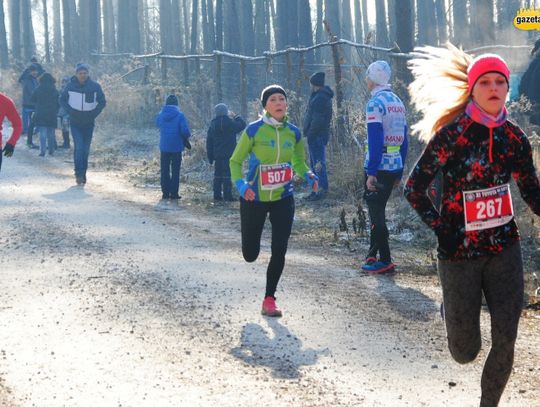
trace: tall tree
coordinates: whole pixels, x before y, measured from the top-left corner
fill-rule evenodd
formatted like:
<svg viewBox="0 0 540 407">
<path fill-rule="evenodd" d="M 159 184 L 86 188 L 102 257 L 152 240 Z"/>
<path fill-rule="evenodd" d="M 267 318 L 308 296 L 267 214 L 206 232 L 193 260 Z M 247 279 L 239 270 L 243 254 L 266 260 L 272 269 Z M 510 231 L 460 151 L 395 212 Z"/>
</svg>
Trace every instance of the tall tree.
<svg viewBox="0 0 540 407">
<path fill-rule="evenodd" d="M 315 41 L 317 44 L 321 43 L 325 41 L 323 19 L 324 21 L 324 9 L 323 0 L 317 0 L 316 13 Z M 315 61 L 322 61 L 326 53 L 323 49 L 319 48 L 315 50 Z"/>
<path fill-rule="evenodd" d="M 346 39 L 351 41 L 354 40 L 353 33 L 352 23 L 351 8 L 351 4 L 350 0 L 341 0 L 341 5 L 342 29 L 341 38 Z M 347 46 L 343 49 L 346 60 L 350 62 L 351 60 L 351 48 Z"/>
<path fill-rule="evenodd" d="M 407 53 L 413 50 L 414 44 L 414 40 L 413 19 L 412 14 L 413 12 L 412 7 L 413 0 L 400 0 L 394 2 L 394 9 L 393 18 L 396 23 L 396 42 L 401 51 L 402 52 Z"/>
<path fill-rule="evenodd" d="M 112 53 L 116 52 L 116 45 L 115 26 L 114 11 L 113 0 L 103 0 L 103 15 L 104 29 L 103 28 L 104 35 L 104 47 L 106 51 Z"/>
<path fill-rule="evenodd" d="M 30 0 L 21 0 L 21 17 L 23 40 L 23 45 L 24 57 L 27 61 L 35 54 L 36 48 L 34 32 L 32 20 L 32 9 Z"/>
<path fill-rule="evenodd" d="M 223 16 L 224 16 L 223 11 L 223 0 L 216 0 L 216 50 L 223 50 L 224 48 L 223 33 L 224 35 L 223 26 L 224 21 Z"/>
<path fill-rule="evenodd" d="M 117 31 L 118 35 L 117 40 L 117 45 L 118 51 L 123 52 L 139 53 L 141 49 L 140 43 L 139 18 L 139 4 L 137 1 L 125 0 L 118 0 L 117 27 Z"/>
<path fill-rule="evenodd" d="M 389 45 L 388 29 L 387 24 L 386 9 L 385 4 L 385 0 L 375 0 L 376 14 L 376 41 L 377 45 L 385 47 Z"/>
<path fill-rule="evenodd" d="M 9 55 L 5 22 L 4 4 L 3 0 L 0 0 L 0 67 L 5 68 L 7 67 L 9 62 L 8 57 L 9 59 Z"/>
<path fill-rule="evenodd" d="M 298 25 L 297 29 L 298 33 L 298 45 L 306 47 L 313 45 L 312 29 L 311 18 L 311 12 L 310 7 L 309 0 L 298 0 Z"/>
<path fill-rule="evenodd" d="M 359 43 L 363 43 L 364 39 L 363 25 L 362 20 L 363 22 L 362 14 L 363 12 L 361 8 L 361 1 L 359 0 L 355 0 L 354 3 L 354 10 L 355 19 L 354 17 L 355 27 L 355 42 Z"/>
<path fill-rule="evenodd" d="M 437 37 L 436 18 L 435 7 L 434 0 L 417 0 L 418 42 L 421 45 L 435 45 L 438 41 Z"/>
<path fill-rule="evenodd" d="M 436 9 L 435 7 L 437 24 L 438 40 L 439 44 L 443 44 L 447 42 L 448 38 L 447 29 L 447 20 L 445 6 L 445 0 L 435 0 Z"/>
<path fill-rule="evenodd" d="M 285 19 L 287 26 L 287 37 L 286 44 L 289 46 L 297 46 L 299 38 L 298 33 L 298 2 L 290 1 L 286 1 L 287 9 L 286 14 L 288 18 Z"/>
<path fill-rule="evenodd" d="M 494 16 L 493 1 L 481 0 L 477 0 L 470 3 L 471 9 L 471 25 L 473 28 L 473 41 L 477 44 L 493 44 L 495 38 L 494 25 L 495 27 Z"/>
<path fill-rule="evenodd" d="M 467 4 L 467 0 L 453 0 L 452 5 L 453 27 L 453 43 L 456 45 L 464 45 L 466 40 L 469 36 L 470 25 L 468 19 Z M 420 15 L 418 15 L 418 23 L 420 26 Z"/>
<path fill-rule="evenodd" d="M 11 0 L 9 8 L 10 30 L 10 35 L 11 51 L 13 56 L 16 61 L 20 61 L 22 56 L 21 33 L 21 27 L 20 23 L 21 19 L 21 5 L 19 0 Z"/>
<path fill-rule="evenodd" d="M 192 6 L 191 39 L 191 43 L 190 54 L 197 54 L 198 36 L 198 27 L 199 13 L 198 0 L 192 0 Z"/>
<path fill-rule="evenodd" d="M 224 50 L 234 53 L 241 53 L 241 31 L 237 25 L 228 23 L 224 25 Z M 225 12 L 224 16 L 224 20 L 228 22 L 237 21 L 239 13 L 238 6 L 238 0 L 227 0 L 224 4 Z"/>
<path fill-rule="evenodd" d="M 47 0 L 42 0 L 43 13 L 44 27 L 44 39 L 45 59 L 47 63 L 51 63 L 50 41 L 49 34 L 49 24 L 48 15 L 47 4 Z"/>
<path fill-rule="evenodd" d="M 276 45 L 277 49 L 283 49 L 289 45 L 289 25 L 288 21 L 292 17 L 288 15 L 289 9 L 289 2 L 286 0 L 278 0 L 276 4 L 276 20 L 273 21 L 278 23 L 274 25 L 274 33 L 276 40 Z"/>
<path fill-rule="evenodd" d="M 266 16 L 266 9 L 264 0 L 256 0 L 255 5 L 255 22 L 254 26 L 255 34 L 255 55 L 261 55 L 264 51 L 268 50 L 267 43 Z"/>
<path fill-rule="evenodd" d="M 53 0 L 53 57 L 55 62 L 61 62 L 62 46 L 61 18 L 61 13 L 60 0 Z"/>
<path fill-rule="evenodd" d="M 170 54 L 173 53 L 172 46 L 173 41 L 172 18 L 172 7 L 171 0 L 159 0 L 159 20 L 160 28 L 159 26 L 161 50 L 166 54 Z"/>
<path fill-rule="evenodd" d="M 330 30 L 334 36 L 336 36 L 338 39 L 341 38 L 341 34 L 340 11 L 340 2 L 333 0 L 325 0 L 325 19 L 329 26 Z"/>
<path fill-rule="evenodd" d="M 367 0 L 361 0 L 362 2 L 362 22 L 364 33 L 364 41 L 368 40 L 370 30 L 368 18 L 368 13 Z"/>
<path fill-rule="evenodd" d="M 214 9 L 213 0 L 207 0 L 208 25 L 209 31 L 210 47 L 210 51 L 212 51 L 217 48 L 216 47 L 216 39 L 215 26 Z"/>
<path fill-rule="evenodd" d="M 255 35 L 253 21 L 253 9 L 252 0 L 241 0 L 239 4 L 240 10 L 241 31 L 242 47 L 242 52 L 247 55 L 254 55 L 255 51 Z"/>
<path fill-rule="evenodd" d="M 183 26 L 184 38 L 185 49 L 186 55 L 190 50 L 190 24 L 189 20 L 190 12 L 189 0 L 182 0 L 182 12 L 183 22 L 184 28 Z"/>
<path fill-rule="evenodd" d="M 213 26 L 213 20 L 210 20 L 210 14 L 209 10 L 212 9 L 212 0 L 201 0 L 201 12 L 202 22 L 203 40 L 204 52 L 208 53 L 212 51 L 214 46 L 215 38 L 213 38 L 213 33 L 211 33 L 211 26 Z"/>
<path fill-rule="evenodd" d="M 182 8 L 179 0 L 172 0 L 171 7 L 171 27 L 172 31 L 171 33 L 172 47 L 174 54 L 181 54 L 185 52 L 184 40 L 184 36 L 182 34 L 182 23 L 181 25 L 182 17 Z"/>
</svg>

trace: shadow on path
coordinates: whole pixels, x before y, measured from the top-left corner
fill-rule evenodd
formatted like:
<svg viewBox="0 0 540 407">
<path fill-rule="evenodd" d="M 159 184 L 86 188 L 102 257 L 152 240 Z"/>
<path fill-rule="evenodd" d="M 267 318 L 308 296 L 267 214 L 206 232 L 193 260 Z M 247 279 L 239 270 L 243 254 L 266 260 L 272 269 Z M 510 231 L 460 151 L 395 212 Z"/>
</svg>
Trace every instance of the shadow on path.
<svg viewBox="0 0 540 407">
<path fill-rule="evenodd" d="M 56 201 L 73 201 L 86 199 L 93 196 L 91 194 L 87 193 L 83 187 L 74 185 L 68 188 L 67 190 L 50 194 L 44 194 L 43 196 L 48 199 Z"/>
<path fill-rule="evenodd" d="M 231 350 L 231 354 L 250 365 L 266 366 L 272 369 L 272 373 L 273 377 L 286 379 L 295 379 L 301 376 L 299 369 L 303 366 L 313 365 L 317 362 L 319 355 L 326 355 L 329 353 L 328 349 L 319 350 L 309 349 L 302 349 L 302 344 L 301 340 L 290 332 L 288 328 L 279 323 L 275 318 L 266 318 L 268 324 L 271 330 L 270 335 L 261 325 L 254 323 L 248 323 L 243 328 L 240 339 L 240 345 Z"/>
<path fill-rule="evenodd" d="M 438 308 L 436 302 L 418 290 L 408 287 L 402 287 L 395 283 L 395 275 L 391 274 L 377 275 L 377 290 L 381 298 L 385 300 L 392 309 L 398 314 L 405 319 L 426 322 L 431 320 L 436 315 L 438 315 Z"/>
</svg>

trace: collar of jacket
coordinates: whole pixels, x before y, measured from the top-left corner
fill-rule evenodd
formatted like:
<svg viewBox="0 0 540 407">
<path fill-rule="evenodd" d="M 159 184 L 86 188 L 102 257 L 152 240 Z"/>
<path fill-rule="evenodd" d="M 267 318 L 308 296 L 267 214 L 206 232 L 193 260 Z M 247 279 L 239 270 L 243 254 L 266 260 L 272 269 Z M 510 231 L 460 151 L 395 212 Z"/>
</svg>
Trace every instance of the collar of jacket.
<svg viewBox="0 0 540 407">
<path fill-rule="evenodd" d="M 371 92 L 372 97 L 373 96 L 379 92 L 384 91 L 390 91 L 391 89 L 390 85 L 388 84 L 384 85 L 376 85 Z"/>
<path fill-rule="evenodd" d="M 272 117 L 269 113 L 265 111 L 262 117 L 263 122 L 271 126 L 276 128 L 280 128 L 286 126 L 288 121 L 288 117 L 286 114 L 281 122 Z"/>
</svg>

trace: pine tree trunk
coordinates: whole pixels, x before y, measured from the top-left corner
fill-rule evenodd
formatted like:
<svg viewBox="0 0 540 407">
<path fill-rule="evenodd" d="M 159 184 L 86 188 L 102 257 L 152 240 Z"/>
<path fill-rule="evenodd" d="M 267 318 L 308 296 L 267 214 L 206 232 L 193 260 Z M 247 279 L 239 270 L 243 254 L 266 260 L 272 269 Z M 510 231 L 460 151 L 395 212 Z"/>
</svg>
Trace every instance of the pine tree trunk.
<svg viewBox="0 0 540 407">
<path fill-rule="evenodd" d="M 115 25 L 113 0 L 103 0 L 104 33 L 104 47 L 106 52 L 115 53 L 116 51 Z"/>
<path fill-rule="evenodd" d="M 166 54 L 170 54 L 173 53 L 172 46 L 173 33 L 171 25 L 172 11 L 171 0 L 159 0 L 159 13 L 160 35 L 161 51 Z"/>
<path fill-rule="evenodd" d="M 264 0 L 256 0 L 255 7 L 255 27 L 254 25 L 255 33 L 255 55 L 262 55 L 265 50 L 266 52 L 266 12 Z"/>
<path fill-rule="evenodd" d="M 51 62 L 50 44 L 49 33 L 49 24 L 48 15 L 47 4 L 47 0 L 42 0 L 43 11 L 44 29 L 44 37 L 45 59 L 48 64 L 49 63 Z"/>
<path fill-rule="evenodd" d="M 223 0 L 216 0 L 216 47 L 215 45 L 216 50 L 224 50 L 223 31 Z"/>
<path fill-rule="evenodd" d="M 332 34 L 339 39 L 341 36 L 341 28 L 339 12 L 340 6 L 340 2 L 333 0 L 325 0 L 325 19 L 327 23 Z"/>
<path fill-rule="evenodd" d="M 35 54 L 36 48 L 35 39 L 32 20 L 32 10 L 30 0 L 22 0 L 21 5 L 21 18 L 23 38 L 23 43 L 24 57 L 27 61 Z"/>
<path fill-rule="evenodd" d="M 255 54 L 255 35 L 253 23 L 253 9 L 252 0 L 242 0 L 240 5 L 240 11 L 242 31 L 242 50 L 245 55 L 249 55 L 251 56 Z"/>
<path fill-rule="evenodd" d="M 130 45 L 129 52 L 137 53 L 141 52 L 141 39 L 139 24 L 140 20 L 139 15 L 139 3 L 136 1 L 129 1 L 129 17 L 130 21 L 129 42 Z M 137 22 L 135 24 L 132 22 Z"/>
<path fill-rule="evenodd" d="M 175 54 L 181 54 L 185 52 L 184 40 L 184 36 L 182 34 L 182 29 L 181 25 L 182 17 L 182 9 L 180 4 L 180 0 L 172 0 L 171 9 L 171 32 L 172 48 Z"/>
<path fill-rule="evenodd" d="M 364 33 L 364 43 L 368 38 L 370 30 L 368 18 L 368 13 L 367 0 L 361 0 L 362 2 L 362 22 Z"/>
<path fill-rule="evenodd" d="M 183 20 L 184 28 L 183 26 L 184 38 L 185 50 L 186 54 L 189 52 L 190 48 L 190 25 L 189 20 L 190 12 L 189 0 L 182 0 L 182 8 Z"/>
<path fill-rule="evenodd" d="M 375 0 L 376 12 L 376 45 L 383 47 L 387 47 L 389 44 L 388 32 L 387 23 L 385 1 L 383 0 Z"/>
<path fill-rule="evenodd" d="M 402 52 L 407 53 L 413 50 L 414 46 L 414 31 L 412 23 L 413 19 L 412 14 L 412 0 L 399 0 L 394 3 L 394 9 L 393 18 L 396 23 L 396 41 L 401 51 Z"/>
<path fill-rule="evenodd" d="M 61 17 L 60 0 L 53 0 L 53 58 L 56 64 L 61 61 L 62 47 Z"/>
<path fill-rule="evenodd" d="M 342 14 L 342 31 L 341 38 L 352 41 L 354 40 L 352 30 L 351 4 L 350 0 L 342 0 L 341 3 L 342 11 L 341 16 Z M 351 47 L 346 46 L 343 49 L 346 60 L 350 63 L 351 59 L 351 51 L 352 51 Z"/>
<path fill-rule="evenodd" d="M 438 40 L 441 45 L 446 43 L 448 39 L 447 26 L 447 20 L 445 6 L 445 0 L 436 0 L 436 16 L 438 36 Z"/>
<path fill-rule="evenodd" d="M 11 0 L 9 9 L 10 27 L 10 36 L 11 50 L 13 57 L 16 61 L 20 61 L 22 56 L 21 35 L 21 28 L 20 24 L 21 16 L 21 5 L 19 0 Z"/>
<path fill-rule="evenodd" d="M 7 40 L 6 28 L 5 21 L 4 4 L 3 0 L 0 0 L 0 67 L 5 68 L 9 65 L 9 54 Z"/>
<path fill-rule="evenodd" d="M 468 38 L 470 30 L 470 26 L 467 21 L 468 21 L 468 17 L 466 3 L 467 5 L 467 0 L 453 0 L 452 4 L 453 24 L 453 29 L 454 33 L 453 40 L 454 45 L 458 46 L 460 45 L 464 45 Z M 419 20 L 420 22 L 420 15 Z"/>
<path fill-rule="evenodd" d="M 471 3 L 471 25 L 475 28 L 473 37 L 473 41 L 477 44 L 486 45 L 493 44 L 495 38 L 494 25 L 494 17 L 493 2 L 485 0 L 476 0 Z"/>
<path fill-rule="evenodd" d="M 315 39 L 315 43 L 318 44 L 324 42 L 324 28 L 323 21 L 324 17 L 323 6 L 323 0 L 317 0 L 316 16 Z M 315 50 L 315 62 L 323 62 L 325 53 L 322 49 L 319 48 Z"/>
<path fill-rule="evenodd" d="M 191 35 L 191 44 L 190 53 L 192 54 L 196 54 L 197 52 L 198 40 L 198 19 L 199 15 L 198 4 L 198 0 L 192 0 L 192 12 Z"/>
<path fill-rule="evenodd" d="M 214 9 L 213 0 L 207 0 L 208 25 L 209 41 L 210 52 L 217 48 L 216 47 L 216 37 L 215 28 Z"/>
<path fill-rule="evenodd" d="M 364 40 L 363 23 L 362 24 L 363 19 L 362 14 L 363 12 L 361 8 L 361 1 L 359 0 L 355 0 L 354 2 L 355 14 L 355 42 L 359 43 L 363 43 Z"/>
</svg>

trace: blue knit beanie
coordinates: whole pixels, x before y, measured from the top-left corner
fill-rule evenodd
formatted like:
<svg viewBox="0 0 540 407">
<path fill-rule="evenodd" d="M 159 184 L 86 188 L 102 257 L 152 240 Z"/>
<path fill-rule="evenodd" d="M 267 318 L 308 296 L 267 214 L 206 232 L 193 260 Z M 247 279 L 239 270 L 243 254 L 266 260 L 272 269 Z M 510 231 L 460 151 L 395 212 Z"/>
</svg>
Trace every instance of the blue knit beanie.
<svg viewBox="0 0 540 407">
<path fill-rule="evenodd" d="M 85 71 L 89 72 L 90 68 L 88 64 L 84 63 L 78 63 L 76 66 L 75 72 L 77 73 L 82 70 L 87 70 Z"/>
<path fill-rule="evenodd" d="M 172 94 L 168 96 L 166 100 L 166 105 L 173 105 L 178 106 L 179 103 L 178 100 L 177 96 L 173 94 Z"/>
</svg>

